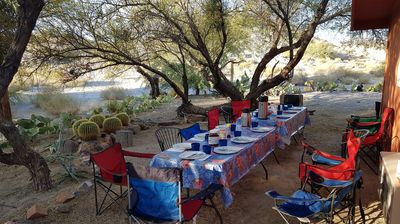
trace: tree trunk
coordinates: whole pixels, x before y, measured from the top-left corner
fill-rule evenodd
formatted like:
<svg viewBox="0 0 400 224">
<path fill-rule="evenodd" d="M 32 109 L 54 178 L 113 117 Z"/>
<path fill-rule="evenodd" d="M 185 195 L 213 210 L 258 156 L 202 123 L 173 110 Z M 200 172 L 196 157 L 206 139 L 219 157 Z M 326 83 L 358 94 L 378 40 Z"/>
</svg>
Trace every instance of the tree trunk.
<svg viewBox="0 0 400 224">
<path fill-rule="evenodd" d="M 200 88 L 197 87 L 196 90 L 195 95 L 196 93 L 196 96 L 200 95 Z"/>
<path fill-rule="evenodd" d="M 19 68 L 23 55 L 28 44 L 33 30 L 40 13 L 44 5 L 44 0 L 20 0 L 18 3 L 18 22 L 13 39 L 5 56 L 2 63 L 0 65 L 0 98 L 8 97 L 6 93 L 11 82 Z M 0 112 L 0 131 L 6 138 L 13 148 L 13 153 L 5 153 L 0 148 L 0 162 L 10 165 L 22 165 L 28 168 L 32 178 L 33 184 L 33 188 L 36 190 L 49 190 L 52 186 L 49 169 L 46 162 L 40 154 L 34 151 L 27 145 L 14 123 L 8 120 Z M 2 106 L 0 110 L 4 110 Z"/>
<path fill-rule="evenodd" d="M 11 121 L 12 119 L 11 106 L 10 108 L 9 95 L 7 90 L 5 94 L 1 99 L 0 102 L 1 106 L 0 111 L 0 116 L 1 114 L 4 118 L 5 119 Z"/>
<path fill-rule="evenodd" d="M 204 108 L 197 106 L 194 105 L 190 102 L 182 102 L 182 104 L 177 108 L 177 112 L 179 116 L 183 116 L 185 114 L 197 114 L 206 116 L 207 114 L 207 110 Z"/>
<path fill-rule="evenodd" d="M 23 139 L 15 125 L 11 121 L 7 121 L 0 117 L 1 124 L 0 125 L 0 132 L 5 136 L 8 141 L 13 147 L 13 153 L 5 153 L 2 151 L 0 151 L 0 162 L 9 165 L 20 165 L 24 166 L 29 170 L 31 177 L 34 190 L 47 190 L 52 187 L 52 183 L 50 175 L 50 171 L 44 158 L 38 153 L 32 150 L 26 143 Z"/>
<path fill-rule="evenodd" d="M 150 92 L 150 96 L 154 99 L 156 99 L 160 94 L 159 83 L 159 79 L 157 76 L 153 76 L 146 72 L 141 68 L 138 65 L 136 68 L 137 72 L 139 72 L 149 83 L 151 89 Z"/>
</svg>

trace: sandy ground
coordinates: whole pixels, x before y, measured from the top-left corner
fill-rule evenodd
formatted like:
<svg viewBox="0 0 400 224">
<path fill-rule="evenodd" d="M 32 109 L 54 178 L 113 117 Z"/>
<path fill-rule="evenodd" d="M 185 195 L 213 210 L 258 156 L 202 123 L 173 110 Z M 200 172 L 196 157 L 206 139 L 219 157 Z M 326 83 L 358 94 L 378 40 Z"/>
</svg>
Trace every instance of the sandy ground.
<svg viewBox="0 0 400 224">
<path fill-rule="evenodd" d="M 115 206 L 100 216 L 95 216 L 94 192 L 79 197 L 67 203 L 72 208 L 70 214 L 61 214 L 55 211 L 55 195 L 61 190 L 74 190 L 80 183 L 68 180 L 56 185 L 50 192 L 32 192 L 29 183 L 29 174 L 24 167 L 0 165 L 0 175 L 3 179 L 0 183 L 0 223 L 10 220 L 24 221 L 26 209 L 30 207 L 34 202 L 49 208 L 49 216 L 31 223 L 127 223 L 127 219 L 122 210 Z M 274 189 L 283 194 L 289 194 L 299 187 L 298 172 L 298 165 L 303 147 L 293 144 L 282 150 L 277 150 L 277 155 L 280 161 L 279 166 L 272 157 L 267 157 L 266 162 L 269 173 L 269 179 L 265 181 L 262 167 L 256 167 L 236 184 L 231 189 L 234 195 L 234 202 L 228 209 L 222 208 L 222 202 L 217 194 L 218 205 L 224 219 L 224 223 L 284 223 L 278 213 L 271 209 L 274 202 L 264 194 L 266 190 Z M 380 94 L 374 93 L 359 93 L 339 92 L 337 93 L 311 93 L 305 95 L 305 105 L 311 109 L 316 110 L 315 115 L 311 117 L 312 125 L 305 128 L 305 136 L 308 143 L 331 153 L 339 154 L 339 146 L 342 132 L 346 126 L 345 118 L 352 114 L 374 114 L 374 102 L 380 100 Z M 366 206 L 367 223 L 384 223 L 381 212 L 377 194 L 378 178 L 364 164 L 360 164 L 364 174 L 364 189 L 362 189 L 362 201 L 365 208 Z M 157 126 L 135 135 L 135 147 L 137 151 L 158 153 L 159 148 L 154 135 Z M 141 115 L 140 118 L 158 121 L 172 120 L 176 119 L 175 109 L 178 102 L 162 106 L 155 111 Z M 215 214 L 210 208 L 203 208 L 200 212 L 194 223 L 219 223 Z M 205 105 L 224 103 L 224 99 L 206 98 L 208 99 L 193 99 L 194 104 Z M 59 177 L 62 171 L 57 163 L 50 164 L 53 178 Z M 132 161 L 138 164 L 147 164 L 148 160 L 136 160 Z M 297 223 L 295 219 L 290 222 Z M 336 223 L 342 223 L 339 219 Z M 181 124 L 185 126 L 190 124 Z"/>
</svg>

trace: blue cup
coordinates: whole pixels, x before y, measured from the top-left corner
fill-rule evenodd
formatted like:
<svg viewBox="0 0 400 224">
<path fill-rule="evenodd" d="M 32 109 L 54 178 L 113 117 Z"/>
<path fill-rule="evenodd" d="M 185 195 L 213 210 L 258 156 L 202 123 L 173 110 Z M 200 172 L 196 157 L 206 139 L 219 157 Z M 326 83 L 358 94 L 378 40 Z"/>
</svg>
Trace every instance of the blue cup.
<svg viewBox="0 0 400 224">
<path fill-rule="evenodd" d="M 259 114 L 258 111 L 255 111 L 254 113 L 254 117 L 258 117 Z"/>
<path fill-rule="evenodd" d="M 194 151 L 199 151 L 200 149 L 200 143 L 192 143 L 191 145 L 191 149 Z"/>
<path fill-rule="evenodd" d="M 236 124 L 231 124 L 230 130 L 233 132 L 236 131 Z"/>
<path fill-rule="evenodd" d="M 237 137 L 241 136 L 242 134 L 242 132 L 240 131 L 234 131 L 234 136 Z"/>
<path fill-rule="evenodd" d="M 254 127 L 258 127 L 258 122 L 256 121 L 252 121 L 251 126 Z"/>
<path fill-rule="evenodd" d="M 202 151 L 207 154 L 211 154 L 212 148 L 210 145 L 203 145 L 202 150 Z"/>
<path fill-rule="evenodd" d="M 283 110 L 287 110 L 288 108 L 288 106 L 287 105 L 283 105 Z"/>
<path fill-rule="evenodd" d="M 208 133 L 206 134 L 205 135 L 205 141 L 209 142 L 208 141 L 209 134 Z"/>
<path fill-rule="evenodd" d="M 227 146 L 228 141 L 226 140 L 228 139 L 220 139 L 219 142 L 219 146 Z"/>
<path fill-rule="evenodd" d="M 283 113 L 283 111 L 282 110 L 278 110 L 277 113 L 278 115 L 282 115 Z"/>
<path fill-rule="evenodd" d="M 288 104 L 288 108 L 292 108 L 293 106 L 293 104 Z"/>
</svg>

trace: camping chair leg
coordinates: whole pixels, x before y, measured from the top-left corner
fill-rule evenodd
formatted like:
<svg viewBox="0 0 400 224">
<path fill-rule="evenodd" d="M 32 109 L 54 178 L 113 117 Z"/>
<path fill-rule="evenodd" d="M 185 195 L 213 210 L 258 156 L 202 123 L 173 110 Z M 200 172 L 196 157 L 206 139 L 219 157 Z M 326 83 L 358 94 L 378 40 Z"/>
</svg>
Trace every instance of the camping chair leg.
<svg viewBox="0 0 400 224">
<path fill-rule="evenodd" d="M 278 159 L 275 153 L 275 151 L 272 152 L 275 159 L 278 165 L 279 164 L 280 164 Z"/>
<path fill-rule="evenodd" d="M 265 166 L 262 161 L 260 163 L 264 170 L 265 174 L 265 179 L 268 180 L 268 172 Z"/>
<path fill-rule="evenodd" d="M 95 198 L 96 215 L 99 215 L 98 203 L 97 190 L 97 182 L 98 181 L 94 180 L 94 184 Z"/>
<path fill-rule="evenodd" d="M 283 214 L 277 210 L 276 210 L 279 214 L 284 220 L 286 223 L 286 224 L 290 224 Z M 301 224 L 301 221 L 300 222 Z"/>
<path fill-rule="evenodd" d="M 209 200 L 211 204 L 211 206 L 215 211 L 219 219 L 221 224 L 223 224 L 223 220 L 221 215 L 216 206 L 213 200 L 211 199 L 213 198 L 209 198 Z"/>
</svg>

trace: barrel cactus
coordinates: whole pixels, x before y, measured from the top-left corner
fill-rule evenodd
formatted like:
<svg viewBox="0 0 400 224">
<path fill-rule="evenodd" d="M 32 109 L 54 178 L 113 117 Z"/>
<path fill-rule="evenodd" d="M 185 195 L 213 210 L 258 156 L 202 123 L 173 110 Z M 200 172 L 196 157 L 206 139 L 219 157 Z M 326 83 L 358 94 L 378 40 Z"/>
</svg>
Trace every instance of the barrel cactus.
<svg viewBox="0 0 400 224">
<path fill-rule="evenodd" d="M 82 140 L 86 141 L 90 141 L 95 140 L 99 137 L 100 133 L 100 129 L 98 125 L 94 122 L 90 121 L 87 121 L 80 124 L 78 130 L 78 135 Z"/>
<path fill-rule="evenodd" d="M 81 123 L 82 124 L 84 122 L 90 121 L 86 119 L 81 119 L 79 120 L 78 120 L 74 122 L 72 127 L 74 135 L 77 135 L 78 137 L 78 129 Z"/>
<path fill-rule="evenodd" d="M 106 118 L 103 123 L 103 131 L 107 133 L 115 133 L 115 131 L 120 130 L 122 128 L 122 124 L 121 120 L 116 117 L 109 117 L 111 118 Z"/>
<path fill-rule="evenodd" d="M 128 126 L 129 124 L 130 119 L 127 113 L 119 113 L 114 116 L 121 120 L 123 126 Z"/>
<path fill-rule="evenodd" d="M 97 114 L 95 115 L 92 116 L 92 118 L 91 116 L 89 120 L 96 123 L 99 127 L 100 128 L 102 128 L 103 123 L 105 119 L 105 117 L 103 115 Z"/>
</svg>

